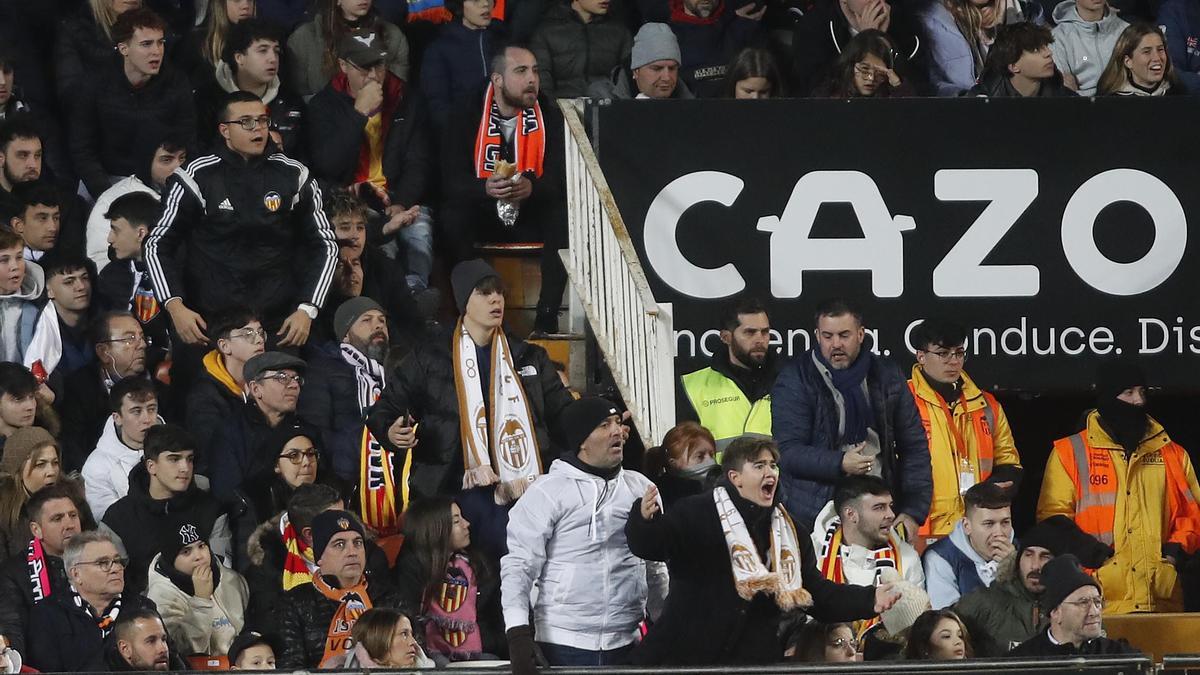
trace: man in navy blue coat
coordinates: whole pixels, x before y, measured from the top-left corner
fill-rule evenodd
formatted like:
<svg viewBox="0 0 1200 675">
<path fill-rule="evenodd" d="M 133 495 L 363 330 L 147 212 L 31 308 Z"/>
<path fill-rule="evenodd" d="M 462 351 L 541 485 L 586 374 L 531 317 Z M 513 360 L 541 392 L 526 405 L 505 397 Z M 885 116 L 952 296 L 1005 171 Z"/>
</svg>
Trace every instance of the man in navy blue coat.
<svg viewBox="0 0 1200 675">
<path fill-rule="evenodd" d="M 832 497 L 835 482 L 845 476 L 871 474 L 883 478 L 890 486 L 896 503 L 897 519 L 910 541 L 927 516 L 932 495 L 932 473 L 927 439 L 904 375 L 895 364 L 862 348 L 865 337 L 861 313 L 842 299 L 820 302 L 815 313 L 817 346 L 784 366 L 772 391 L 772 434 L 780 448 L 784 503 L 796 522 L 810 528 L 819 512 Z"/>
</svg>

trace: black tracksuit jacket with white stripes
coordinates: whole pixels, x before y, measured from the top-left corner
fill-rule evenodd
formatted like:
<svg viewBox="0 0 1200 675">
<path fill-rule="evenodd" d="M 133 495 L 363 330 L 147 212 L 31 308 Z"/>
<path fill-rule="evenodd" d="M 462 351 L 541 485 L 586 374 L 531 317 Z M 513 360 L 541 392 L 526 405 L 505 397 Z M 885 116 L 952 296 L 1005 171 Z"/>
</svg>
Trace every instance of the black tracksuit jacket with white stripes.
<svg viewBox="0 0 1200 675">
<path fill-rule="evenodd" d="M 203 156 L 176 170 L 167 182 L 163 216 L 144 243 L 145 258 L 160 302 L 176 297 L 204 316 L 233 304 L 248 305 L 258 310 L 266 326 L 277 326 L 302 303 L 323 307 L 339 255 L 332 227 L 322 210 L 322 192 L 306 167 L 269 147 L 266 155 L 247 161 L 223 145 L 213 155 Z"/>
</svg>

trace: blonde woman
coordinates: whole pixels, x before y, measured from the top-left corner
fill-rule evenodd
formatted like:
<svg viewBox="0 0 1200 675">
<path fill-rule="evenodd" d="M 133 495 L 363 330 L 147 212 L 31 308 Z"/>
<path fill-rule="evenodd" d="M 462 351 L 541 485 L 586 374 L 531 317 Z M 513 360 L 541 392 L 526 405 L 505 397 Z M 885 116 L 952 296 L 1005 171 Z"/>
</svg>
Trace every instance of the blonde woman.
<svg viewBox="0 0 1200 675">
<path fill-rule="evenodd" d="M 1146 23 L 1137 23 L 1129 26 L 1120 34 L 1108 63 L 1100 78 L 1097 90 L 1097 95 L 1136 96 L 1159 96 L 1179 94 L 1182 90 L 1175 84 L 1175 78 L 1164 37 L 1159 28 Z"/>
<path fill-rule="evenodd" d="M 129 10 L 142 8 L 142 0 L 89 0 L 74 13 L 69 15 L 60 25 L 55 49 L 56 85 L 60 100 L 67 101 L 74 99 L 81 87 L 97 72 L 116 59 L 111 30 L 118 16 Z"/>
<path fill-rule="evenodd" d="M 181 43 L 173 56 L 177 67 L 187 74 L 195 89 L 214 79 L 216 66 L 222 62 L 222 56 L 229 32 L 233 26 L 256 15 L 256 0 L 210 0 L 204 24 L 198 27 Z"/>
<path fill-rule="evenodd" d="M 936 95 L 946 97 L 957 96 L 974 86 L 983 72 L 987 54 L 995 38 L 997 26 L 1024 21 L 1041 23 L 1041 7 L 1036 3 L 1027 3 L 1023 0 L 933 0 L 917 15 L 928 40 L 928 64 L 930 85 Z"/>
</svg>

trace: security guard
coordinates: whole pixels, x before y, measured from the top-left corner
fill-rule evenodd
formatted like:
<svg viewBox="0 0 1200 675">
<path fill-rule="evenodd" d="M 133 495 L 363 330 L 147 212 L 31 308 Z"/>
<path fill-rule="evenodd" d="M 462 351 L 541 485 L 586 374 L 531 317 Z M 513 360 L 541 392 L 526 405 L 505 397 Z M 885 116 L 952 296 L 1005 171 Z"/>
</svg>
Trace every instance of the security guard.
<svg viewBox="0 0 1200 675">
<path fill-rule="evenodd" d="M 714 352 L 711 366 L 681 377 L 688 405 L 680 408 L 682 418 L 687 418 L 687 407 L 691 408 L 696 419 L 713 434 L 719 451 L 735 438 L 746 433 L 771 434 L 771 392 L 779 367 L 776 351 L 770 348 L 770 324 L 765 305 L 756 298 L 745 297 L 736 301 L 723 321 L 720 338 L 727 348 Z"/>
<path fill-rule="evenodd" d="M 922 536 L 948 536 L 964 515 L 963 493 L 979 482 L 992 482 L 1014 494 L 1022 472 L 1019 455 L 1004 411 L 994 396 L 981 390 L 963 370 L 966 358 L 966 331 L 962 326 L 942 319 L 929 318 L 914 329 L 912 343 L 916 349 L 916 360 L 908 383 L 929 442 L 934 488 L 929 517 L 917 533 Z"/>
<path fill-rule="evenodd" d="M 1037 510 L 1038 521 L 1057 516 L 1068 516 L 1083 532 L 1115 550 L 1115 555 L 1095 570 L 1095 576 L 1104 590 L 1107 614 L 1138 612 L 1177 612 L 1182 610 L 1182 590 L 1175 567 L 1184 554 L 1193 554 L 1200 546 L 1200 487 L 1186 450 L 1171 440 L 1159 422 L 1146 414 L 1145 376 L 1136 364 L 1118 361 L 1103 365 L 1096 380 L 1097 408 L 1088 413 L 1085 430 L 1056 442 L 1046 467 Z"/>
<path fill-rule="evenodd" d="M 144 243 L 145 257 L 158 296 L 182 341 L 194 346 L 208 342 L 202 317 L 236 302 L 259 308 L 264 326 L 278 335 L 280 347 L 305 344 L 311 325 L 324 301 L 337 263 L 338 250 L 333 231 L 322 209 L 322 193 L 306 166 L 275 151 L 269 140 L 270 117 L 261 99 L 250 91 L 230 92 L 223 102 L 218 129 L 225 142 L 213 155 L 203 156 L 178 169 L 167 181 L 163 215 Z M 180 255 L 182 245 L 186 245 L 186 256 Z"/>
</svg>

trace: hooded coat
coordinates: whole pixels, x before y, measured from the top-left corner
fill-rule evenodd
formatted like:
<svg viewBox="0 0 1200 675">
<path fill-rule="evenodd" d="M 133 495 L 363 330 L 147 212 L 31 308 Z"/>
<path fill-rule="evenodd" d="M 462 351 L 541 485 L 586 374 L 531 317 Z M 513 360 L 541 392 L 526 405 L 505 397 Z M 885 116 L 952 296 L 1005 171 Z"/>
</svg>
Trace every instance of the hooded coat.
<svg viewBox="0 0 1200 675">
<path fill-rule="evenodd" d="M 212 559 L 214 588 L 211 598 L 197 597 L 192 588 L 182 588 L 179 584 L 191 587 L 190 578 L 183 580 L 173 567 L 169 570 L 160 570 L 161 553 L 154 556 L 150 564 L 147 597 L 155 603 L 168 633 L 184 654 L 225 655 L 245 624 L 245 613 L 249 592 L 246 581 L 235 571 L 220 565 L 214 555 Z"/>
<path fill-rule="evenodd" d="M 747 602 L 737 593 L 727 542 L 711 491 L 679 500 L 672 508 L 646 522 L 641 516 L 641 499 L 634 500 L 625 527 L 631 551 L 643 559 L 667 561 L 670 574 L 670 591 L 661 615 L 632 655 L 634 663 L 641 665 L 746 665 L 775 663 L 783 660 L 783 646 L 777 634 L 782 612 L 772 597 L 760 592 Z M 814 605 L 809 611 L 820 620 L 830 622 L 847 621 L 875 616 L 875 591 L 874 587 L 838 585 L 823 578 L 818 572 L 811 544 L 804 531 L 797 531 L 803 586 L 813 595 Z M 743 520 L 760 556 L 765 564 L 771 535 L 772 508 L 760 506 L 744 498 L 725 478 L 718 484 L 724 487 Z"/>
<path fill-rule="evenodd" d="M 106 422 L 99 442 L 84 464 L 82 471 L 88 504 L 96 518 L 102 519 L 110 506 L 129 493 L 129 473 L 142 462 L 142 450 L 129 447 L 121 438 L 111 415 Z"/>
<path fill-rule="evenodd" d="M 1097 22 L 1087 21 L 1080 17 L 1074 0 L 1064 0 L 1055 7 L 1053 14 L 1055 25 L 1052 31 L 1054 39 L 1050 46 L 1056 66 L 1061 72 L 1073 75 L 1078 83 L 1078 94 L 1084 96 L 1095 96 L 1100 77 L 1112 55 L 1118 37 L 1129 24 L 1115 12 L 1107 8 L 1103 18 Z"/>
<path fill-rule="evenodd" d="M 21 363 L 26 349 L 31 342 L 40 312 L 39 302 L 45 290 L 45 279 L 43 269 L 34 262 L 26 261 L 24 277 L 18 292 L 8 295 L 0 295 L 0 361 Z"/>
<path fill-rule="evenodd" d="M 667 591 L 666 565 L 641 559 L 631 552 L 625 527 L 631 509 L 652 483 L 641 473 L 619 469 L 608 479 L 582 469 L 578 460 L 556 459 L 547 474 L 532 484 L 509 513 L 508 552 L 500 561 L 501 599 L 506 629 L 529 625 L 532 610 L 532 629 L 538 641 L 592 651 L 619 649 L 633 643 L 635 631 L 649 610 L 652 617 Z M 531 604 L 531 590 L 539 588 L 536 601 Z"/>
<path fill-rule="evenodd" d="M 240 386 L 230 373 L 220 352 L 214 348 L 203 357 L 202 367 L 186 397 L 184 412 L 184 422 L 197 440 L 196 472 L 208 475 L 210 461 L 215 451 L 214 444 L 222 427 L 230 422 L 235 412 L 239 412 L 246 402 Z"/>
<path fill-rule="evenodd" d="M 1008 560 L 1003 564 L 996 580 L 991 586 L 973 591 L 960 598 L 952 608 L 966 624 L 971 634 L 976 657 L 1002 657 L 1010 648 L 1033 637 L 1046 626 L 1049 619 L 1049 610 L 1041 607 L 1039 595 L 1035 595 L 1026 588 L 1020 575 L 1018 560 L 1019 555 Z"/>
<path fill-rule="evenodd" d="M 985 559 L 972 548 L 961 520 L 948 537 L 941 539 L 923 553 L 926 586 L 933 609 L 941 609 L 956 603 L 959 598 L 976 589 L 990 586 L 996 578 L 1004 562 Z"/>
<path fill-rule="evenodd" d="M 282 138 L 282 151 L 290 157 L 303 161 L 307 158 L 305 137 L 303 131 L 305 120 L 305 108 L 303 100 L 287 88 L 276 74 L 262 99 L 267 106 L 273 125 L 279 132 Z M 208 152 L 218 144 L 224 145 L 224 140 L 219 136 L 218 125 L 222 101 L 226 95 L 239 90 L 234 74 L 228 64 L 222 61 L 213 70 L 214 77 L 195 91 L 197 134 L 201 152 Z"/>
<path fill-rule="evenodd" d="M 209 545 L 215 555 L 229 559 L 232 553 L 232 536 L 227 517 L 221 505 L 208 493 L 197 486 L 195 478 L 184 492 L 162 500 L 154 499 L 149 492 L 150 477 L 144 463 L 140 463 L 129 473 L 129 493 L 109 507 L 102 521 L 102 527 L 120 536 L 126 549 L 130 562 L 126 569 L 126 593 L 140 593 L 146 589 L 150 563 L 158 552 L 163 535 L 163 529 L 182 518 L 196 524 L 200 529 L 210 532 Z"/>
</svg>

